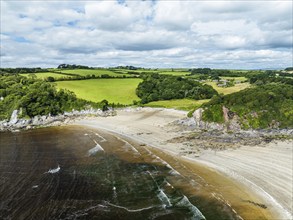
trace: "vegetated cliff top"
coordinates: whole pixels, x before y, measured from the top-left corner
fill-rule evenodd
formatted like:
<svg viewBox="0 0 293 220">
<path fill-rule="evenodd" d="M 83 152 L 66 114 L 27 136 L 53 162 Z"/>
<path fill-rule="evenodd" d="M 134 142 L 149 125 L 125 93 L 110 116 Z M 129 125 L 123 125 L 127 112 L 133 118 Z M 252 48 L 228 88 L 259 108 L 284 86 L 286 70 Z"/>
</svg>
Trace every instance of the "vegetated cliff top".
<svg viewBox="0 0 293 220">
<path fill-rule="evenodd" d="M 225 122 L 223 111 L 223 106 L 229 109 L 231 118 L 235 116 L 243 129 L 252 128 L 256 129 L 261 128 L 293 128 L 293 86 L 288 84 L 278 83 L 271 83 L 246 89 L 235 93 L 224 96 L 214 96 L 209 103 L 201 105 L 204 109 L 203 116 L 204 121 L 221 123 Z"/>
<path fill-rule="evenodd" d="M 5 120 L 9 119 L 11 115 L 14 110 L 21 110 L 20 117 L 33 117 L 37 115 L 55 115 L 65 112 L 63 111 L 79 110 L 84 109 L 90 106 L 95 108 L 99 108 L 103 109 L 107 105 L 108 105 L 107 101 L 102 102 L 98 103 L 91 102 L 77 98 L 74 93 L 66 90 L 60 89 L 58 92 L 54 85 L 47 82 L 30 77 L 30 78 L 25 77 L 18 75 L 7 75 L 0 75 L 0 120 Z"/>
</svg>

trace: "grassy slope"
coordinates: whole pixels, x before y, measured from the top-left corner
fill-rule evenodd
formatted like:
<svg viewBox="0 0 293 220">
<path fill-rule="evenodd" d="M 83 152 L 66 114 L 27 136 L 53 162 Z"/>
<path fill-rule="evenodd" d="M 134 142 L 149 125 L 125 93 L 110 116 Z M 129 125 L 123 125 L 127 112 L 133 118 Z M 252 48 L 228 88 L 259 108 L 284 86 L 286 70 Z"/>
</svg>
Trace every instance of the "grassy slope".
<svg viewBox="0 0 293 220">
<path fill-rule="evenodd" d="M 225 95 L 237 92 L 247 88 L 251 86 L 250 85 L 249 83 L 245 83 L 235 84 L 235 86 L 224 88 L 226 87 L 218 87 L 216 83 L 217 82 L 207 82 L 206 84 L 210 85 L 216 90 L 217 90 L 218 93 L 223 93 Z"/>
<path fill-rule="evenodd" d="M 144 105 L 144 106 L 153 107 L 160 107 L 169 108 L 173 108 L 181 110 L 191 110 L 198 107 L 204 103 L 208 102 L 210 100 L 208 99 L 200 100 L 182 99 L 174 99 L 176 100 L 171 100 L 157 101 L 151 102 Z"/>
<path fill-rule="evenodd" d="M 71 76 L 59 74 L 50 72 L 43 72 L 41 73 L 36 73 L 34 74 L 38 77 L 37 78 L 41 79 L 45 79 L 50 76 L 56 78 L 56 79 L 59 78 L 70 78 Z M 27 77 L 31 75 L 32 74 L 21 74 L 19 75 L 25 76 Z"/>
<path fill-rule="evenodd" d="M 180 76 L 184 76 L 188 74 L 190 74 L 190 72 L 182 71 L 166 71 L 162 72 L 157 72 L 160 74 L 169 75 Z"/>
<path fill-rule="evenodd" d="M 121 77 L 123 75 L 129 76 L 131 74 L 124 73 L 126 74 L 118 74 L 113 72 L 109 70 L 103 69 L 77 69 L 73 70 L 56 70 L 61 72 L 64 73 L 76 74 L 82 76 L 91 75 L 100 76 L 104 74 L 108 74 L 110 76 L 117 76 Z"/>
<path fill-rule="evenodd" d="M 232 80 L 234 79 L 236 81 L 241 81 L 242 82 L 247 80 L 247 78 L 245 77 L 220 77 L 221 79 Z"/>
<path fill-rule="evenodd" d="M 135 89 L 141 80 L 139 79 L 93 79 L 89 80 L 65 81 L 60 82 L 56 82 L 58 88 L 67 89 L 74 92 L 78 96 L 76 97 L 82 98 L 86 100 L 97 102 L 105 99 L 111 102 L 125 104 L 132 104 L 133 100 L 139 100 L 135 93 Z"/>
<path fill-rule="evenodd" d="M 159 72 L 156 70 L 150 69 L 152 70 L 146 69 L 131 70 L 125 69 L 112 69 L 115 71 L 121 72 L 125 72 L 125 73 L 129 72 L 137 74 L 144 72 L 145 73 L 150 73 Z"/>
</svg>

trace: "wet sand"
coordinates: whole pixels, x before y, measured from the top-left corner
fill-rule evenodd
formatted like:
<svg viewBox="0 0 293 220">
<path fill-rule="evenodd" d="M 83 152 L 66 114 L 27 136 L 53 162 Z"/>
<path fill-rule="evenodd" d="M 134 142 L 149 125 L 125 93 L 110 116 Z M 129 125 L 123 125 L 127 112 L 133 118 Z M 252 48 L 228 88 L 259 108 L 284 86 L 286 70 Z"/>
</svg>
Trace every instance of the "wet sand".
<svg viewBox="0 0 293 220">
<path fill-rule="evenodd" d="M 281 142 L 271 143 L 266 146 L 243 146 L 237 149 L 233 149 L 221 151 L 202 150 L 197 153 L 186 153 L 186 145 L 178 143 L 169 143 L 170 139 L 181 136 L 184 132 L 175 130 L 169 123 L 182 118 L 186 117 L 186 112 L 173 110 L 144 108 L 139 110 L 128 109 L 120 110 L 116 117 L 111 117 L 92 119 L 83 119 L 75 123 L 78 125 L 88 126 L 105 130 L 118 134 L 142 144 L 146 144 L 153 151 L 162 158 L 169 157 L 179 160 L 190 169 L 201 170 L 199 174 L 214 186 L 220 188 L 224 199 L 231 203 L 231 206 L 245 219 L 292 219 L 292 156 L 293 142 Z"/>
</svg>

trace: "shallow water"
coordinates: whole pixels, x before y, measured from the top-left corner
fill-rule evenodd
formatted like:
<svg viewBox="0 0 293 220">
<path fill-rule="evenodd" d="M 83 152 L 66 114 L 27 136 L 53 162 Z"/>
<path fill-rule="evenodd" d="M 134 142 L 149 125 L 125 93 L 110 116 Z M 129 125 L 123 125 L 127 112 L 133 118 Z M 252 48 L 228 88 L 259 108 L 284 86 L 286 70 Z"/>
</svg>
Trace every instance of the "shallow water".
<svg viewBox="0 0 293 220">
<path fill-rule="evenodd" d="M 63 127 L 61 128 L 48 128 L 12 133 L 0 133 L 0 219 L 169 219 L 238 219 L 239 217 L 231 207 L 223 200 L 219 199 L 220 195 L 196 173 L 188 171 L 181 163 L 171 165 L 144 146 L 102 131 L 80 127 Z"/>
</svg>

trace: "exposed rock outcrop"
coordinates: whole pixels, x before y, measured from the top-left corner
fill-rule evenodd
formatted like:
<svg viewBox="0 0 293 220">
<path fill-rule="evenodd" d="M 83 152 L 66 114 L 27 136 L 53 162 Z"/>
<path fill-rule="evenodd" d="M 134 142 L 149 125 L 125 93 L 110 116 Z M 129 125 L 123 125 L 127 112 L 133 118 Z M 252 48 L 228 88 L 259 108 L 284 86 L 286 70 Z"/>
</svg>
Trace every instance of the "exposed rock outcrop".
<svg viewBox="0 0 293 220">
<path fill-rule="evenodd" d="M 237 114 L 231 111 L 227 108 L 224 106 L 222 107 L 223 115 L 225 123 L 226 126 L 225 126 L 227 130 L 234 130 L 232 131 L 240 130 L 241 128 L 240 124 L 239 123 L 239 118 Z"/>
<path fill-rule="evenodd" d="M 19 111 L 18 110 L 14 110 L 11 116 L 9 123 L 10 124 L 12 125 L 17 123 L 18 119 L 18 113 Z"/>
<path fill-rule="evenodd" d="M 20 111 L 18 110 L 14 110 L 9 121 L 0 121 L 0 131 L 10 130 L 10 131 L 22 129 L 29 129 L 37 127 L 56 126 L 69 123 L 71 121 L 81 117 L 93 116 L 96 117 L 104 117 L 117 115 L 116 114 L 115 110 L 103 111 L 99 109 L 91 109 L 93 108 L 85 110 L 78 111 L 74 110 L 70 112 L 65 112 L 64 114 L 53 116 L 50 115 L 36 116 L 32 118 L 26 119 L 18 119 L 18 116 Z"/>
<path fill-rule="evenodd" d="M 198 108 L 198 109 L 194 111 L 193 115 L 194 116 L 190 119 L 195 121 L 194 122 L 193 127 L 199 129 L 205 129 L 210 130 L 208 129 L 217 130 L 223 130 L 225 127 L 225 125 L 223 124 L 211 122 L 206 122 L 202 120 L 202 115 L 204 111 L 204 109 L 202 108 Z M 190 122 L 189 123 L 190 125 Z"/>
<path fill-rule="evenodd" d="M 202 117 L 204 110 L 203 108 L 198 108 L 198 109 L 194 111 L 192 119 L 193 118 L 194 120 L 194 127 L 197 128 L 201 129 L 224 130 L 232 130 L 234 131 L 242 129 L 239 123 L 239 118 L 236 113 L 233 112 L 224 106 L 223 105 L 222 112 L 223 110 L 224 124 L 212 122 L 207 122 L 203 121 Z"/>
</svg>

